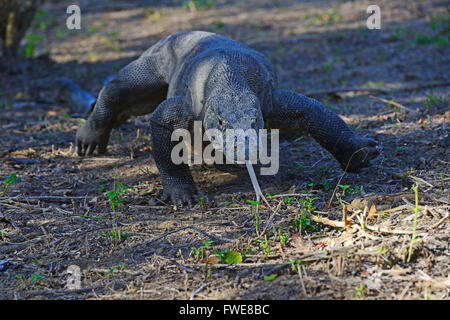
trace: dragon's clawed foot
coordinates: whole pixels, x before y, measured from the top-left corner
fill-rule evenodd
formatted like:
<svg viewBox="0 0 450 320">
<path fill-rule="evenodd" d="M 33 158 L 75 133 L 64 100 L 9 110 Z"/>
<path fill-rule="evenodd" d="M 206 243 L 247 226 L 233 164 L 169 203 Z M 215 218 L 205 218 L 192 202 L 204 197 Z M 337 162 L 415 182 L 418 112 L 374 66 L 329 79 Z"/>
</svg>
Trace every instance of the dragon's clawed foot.
<svg viewBox="0 0 450 320">
<path fill-rule="evenodd" d="M 179 184 L 175 185 L 168 185 L 164 186 L 162 197 L 161 201 L 168 201 L 170 200 L 173 204 L 182 206 L 186 204 L 189 206 L 193 206 L 193 204 L 197 203 L 198 199 L 198 193 L 195 185 L 191 184 Z"/>
<path fill-rule="evenodd" d="M 109 140 L 110 130 L 106 129 L 94 129 L 89 120 L 77 131 L 76 138 L 76 142 L 79 156 L 91 155 L 97 147 L 99 155 L 106 153 L 106 148 Z"/>
<path fill-rule="evenodd" d="M 361 138 L 356 136 L 350 141 L 349 145 L 352 146 L 352 150 L 350 154 L 349 153 L 350 158 L 344 161 L 341 161 L 341 167 L 348 172 L 358 172 L 362 169 L 371 165 L 371 161 L 376 158 L 377 158 L 380 152 L 377 141 L 369 138 Z"/>
</svg>

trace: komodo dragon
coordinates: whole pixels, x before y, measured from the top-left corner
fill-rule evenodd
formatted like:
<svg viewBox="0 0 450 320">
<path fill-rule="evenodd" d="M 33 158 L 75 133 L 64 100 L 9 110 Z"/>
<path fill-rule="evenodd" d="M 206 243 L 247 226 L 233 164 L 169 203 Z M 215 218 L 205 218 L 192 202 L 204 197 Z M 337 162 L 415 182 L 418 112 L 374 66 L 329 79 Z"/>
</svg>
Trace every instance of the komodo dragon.
<svg viewBox="0 0 450 320">
<path fill-rule="evenodd" d="M 173 130 L 182 129 L 192 130 L 193 121 L 201 121 L 205 130 L 215 128 L 225 133 L 226 128 L 243 129 L 281 128 L 281 132 L 291 132 L 306 131 L 338 160 L 342 167 L 349 172 L 356 172 L 365 167 L 378 155 L 377 142 L 371 139 L 358 137 L 339 116 L 315 100 L 293 91 L 277 89 L 278 84 L 274 66 L 264 55 L 238 42 L 217 34 L 199 31 L 193 31 L 174 34 L 163 38 L 147 50 L 138 58 L 119 71 L 115 78 L 106 84 L 101 90 L 92 112 L 83 126 L 77 131 L 76 140 L 79 156 L 91 155 L 97 147 L 100 154 L 105 153 L 111 130 L 125 121 L 131 116 L 137 116 L 151 113 L 151 129 L 153 154 L 162 179 L 163 190 L 162 201 L 170 200 L 178 204 L 191 203 L 198 193 L 187 164 L 174 164 L 171 159 L 171 151 L 176 142 L 170 141 Z"/>
</svg>

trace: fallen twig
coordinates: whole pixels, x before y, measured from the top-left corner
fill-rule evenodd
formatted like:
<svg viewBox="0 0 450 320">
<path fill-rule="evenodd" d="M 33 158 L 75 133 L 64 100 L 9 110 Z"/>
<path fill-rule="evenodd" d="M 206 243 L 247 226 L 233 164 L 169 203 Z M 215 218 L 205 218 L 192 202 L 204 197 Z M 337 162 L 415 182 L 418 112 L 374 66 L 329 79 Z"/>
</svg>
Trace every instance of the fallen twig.
<svg viewBox="0 0 450 320">
<path fill-rule="evenodd" d="M 330 94 L 342 92 L 353 92 L 360 91 L 371 92 L 392 93 L 400 91 L 410 91 L 427 88 L 449 86 L 450 82 L 446 81 L 441 82 L 430 82 L 423 84 L 423 83 L 413 86 L 405 86 L 397 88 L 387 89 L 376 88 L 358 87 L 352 87 L 348 88 L 342 87 L 331 89 L 327 89 L 307 92 L 304 94 L 308 96 L 315 95 Z"/>
<path fill-rule="evenodd" d="M 413 113 L 417 113 L 417 111 L 410 109 L 403 105 L 399 103 L 392 100 L 389 100 L 385 99 L 370 95 L 369 97 L 375 99 L 376 99 L 385 103 L 389 105 L 393 105 L 402 109 L 409 112 Z"/>
<path fill-rule="evenodd" d="M 32 201 L 38 201 L 57 202 L 72 202 L 72 200 L 82 200 L 94 198 L 95 197 L 79 196 L 64 197 L 62 196 L 26 196 L 28 197 L 20 196 L 17 196 L 13 197 L 0 197 L 0 201 L 5 200 L 13 200 L 19 202 L 21 201 L 19 200 Z"/>
<path fill-rule="evenodd" d="M 204 283 L 203 285 L 193 291 L 190 297 L 190 300 L 193 300 L 195 296 L 199 293 L 210 284 L 208 283 Z"/>
<path fill-rule="evenodd" d="M 447 212 L 446 216 L 445 216 L 441 219 L 434 225 L 428 228 L 427 230 L 432 230 L 437 228 L 449 218 L 450 214 Z"/>
<path fill-rule="evenodd" d="M 171 234 L 184 230 L 188 229 L 192 229 L 200 233 L 201 233 L 211 239 L 221 242 L 226 242 L 235 241 L 235 239 L 224 238 L 215 236 L 208 233 L 194 226 L 190 225 L 168 231 L 157 237 L 142 244 L 147 245 L 149 245 Z"/>
</svg>

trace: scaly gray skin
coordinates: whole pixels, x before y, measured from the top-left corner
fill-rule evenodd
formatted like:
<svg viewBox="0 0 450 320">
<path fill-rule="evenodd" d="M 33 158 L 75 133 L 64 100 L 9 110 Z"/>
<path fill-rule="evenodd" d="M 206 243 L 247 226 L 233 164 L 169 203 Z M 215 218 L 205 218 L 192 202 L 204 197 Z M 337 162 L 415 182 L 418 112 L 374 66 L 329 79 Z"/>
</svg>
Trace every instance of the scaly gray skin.
<svg viewBox="0 0 450 320">
<path fill-rule="evenodd" d="M 277 89 L 277 79 L 273 65 L 264 55 L 236 41 L 211 33 L 195 31 L 171 35 L 162 39 L 142 54 L 139 58 L 120 70 L 116 77 L 101 90 L 93 111 L 82 128 L 78 130 L 76 138 L 79 156 L 91 155 L 97 147 L 100 154 L 105 152 L 111 130 L 130 117 L 151 113 L 151 128 L 154 158 L 161 175 L 164 190 L 162 200 L 190 204 L 198 193 L 187 165 L 175 165 L 171 159 L 171 151 L 176 142 L 171 142 L 172 131 L 180 128 L 192 130 L 194 120 L 202 121 L 205 130 L 215 128 L 225 133 L 227 128 L 242 129 L 281 128 L 281 131 L 306 131 L 336 158 L 345 170 L 355 172 L 366 166 L 378 154 L 375 141 L 358 137 L 340 117 L 315 100 L 294 92 Z"/>
</svg>

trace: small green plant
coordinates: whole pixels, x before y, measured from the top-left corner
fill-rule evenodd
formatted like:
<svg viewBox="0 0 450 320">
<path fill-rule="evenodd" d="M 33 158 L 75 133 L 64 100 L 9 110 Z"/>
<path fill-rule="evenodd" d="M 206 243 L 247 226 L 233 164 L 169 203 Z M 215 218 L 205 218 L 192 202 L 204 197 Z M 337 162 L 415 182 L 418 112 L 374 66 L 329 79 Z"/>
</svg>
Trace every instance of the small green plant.
<svg viewBox="0 0 450 320">
<path fill-rule="evenodd" d="M 295 228 L 300 232 L 303 230 L 314 230 L 313 225 L 312 227 L 311 222 L 307 215 L 307 212 L 303 209 L 302 208 L 300 215 L 296 215 L 294 219 L 291 222 L 291 226 Z"/>
<path fill-rule="evenodd" d="M 198 204 L 195 205 L 195 207 L 200 208 L 204 208 L 204 207 L 206 203 L 207 197 L 203 195 L 199 198 L 199 200 Z"/>
<path fill-rule="evenodd" d="M 307 263 L 303 260 L 292 259 L 289 263 L 290 266 L 293 271 L 297 271 L 300 266 L 305 264 Z"/>
<path fill-rule="evenodd" d="M 430 36 L 425 34 L 417 33 L 416 36 L 415 42 L 419 45 L 424 45 L 436 43 L 440 45 L 446 45 L 448 42 L 448 36 L 444 36 L 434 35 Z"/>
<path fill-rule="evenodd" d="M 35 49 L 35 45 L 40 42 L 42 42 L 45 40 L 45 36 L 33 33 L 30 33 L 26 38 L 26 43 L 25 50 L 24 54 L 25 58 L 29 58 L 33 57 Z"/>
<path fill-rule="evenodd" d="M 121 229 L 119 230 L 115 225 L 108 233 L 107 235 L 113 239 L 114 241 L 118 241 L 119 242 L 131 236 L 131 234 L 125 232 Z"/>
<path fill-rule="evenodd" d="M 293 198 L 288 197 L 284 197 L 286 198 L 283 198 L 283 202 L 286 204 L 290 204 L 293 200 Z"/>
<path fill-rule="evenodd" d="M 418 212 L 420 211 L 419 205 L 418 187 L 417 185 L 412 187 L 413 191 L 414 189 L 415 197 L 415 211 L 413 227 L 413 232 L 411 238 L 409 250 L 408 254 L 407 263 L 409 263 L 412 255 L 413 247 L 413 243 L 417 240 L 415 236 L 416 233 L 417 221 Z"/>
<path fill-rule="evenodd" d="M 133 187 L 127 186 L 125 186 L 119 183 L 117 183 L 116 175 L 114 175 L 114 181 L 113 190 L 107 193 L 108 201 L 109 204 L 114 213 L 118 214 L 118 209 L 124 210 L 123 209 L 124 205 L 124 201 L 129 200 L 124 196 L 125 194 L 125 190 L 129 189 L 133 189 Z"/>
<path fill-rule="evenodd" d="M 377 89 L 381 89 L 383 87 L 384 83 L 383 81 L 374 81 L 376 82 L 369 80 L 366 84 L 367 87 Z"/>
<path fill-rule="evenodd" d="M 162 18 L 163 15 L 162 12 L 151 7 L 149 7 L 145 9 L 145 16 L 150 19 L 154 20 L 158 20 Z"/>
<path fill-rule="evenodd" d="M 281 226 L 277 227 L 277 228 L 279 235 L 280 242 L 283 244 L 286 244 L 287 240 L 289 237 L 289 233 L 285 231 L 288 228 Z"/>
<path fill-rule="evenodd" d="M 426 95 L 426 99 L 424 104 L 425 106 L 426 111 L 429 112 L 432 107 L 437 106 L 444 104 L 444 100 L 441 97 L 434 95 L 432 91 L 431 90 L 430 94 Z"/>
<path fill-rule="evenodd" d="M 215 0 L 190 0 L 188 1 L 184 1 L 182 5 L 184 7 L 182 8 L 188 9 L 192 7 L 193 7 L 200 10 L 204 10 L 209 9 L 215 6 Z"/>
<path fill-rule="evenodd" d="M 396 39 L 397 40 L 401 40 L 407 37 L 410 32 L 410 29 L 405 27 L 397 27 L 399 28 L 395 28 L 392 32 L 392 37 Z"/>
<path fill-rule="evenodd" d="M 89 33 L 93 33 L 97 31 L 97 27 L 93 25 L 89 25 L 91 26 L 88 26 L 87 30 Z"/>
<path fill-rule="evenodd" d="M 442 34 L 448 34 L 450 31 L 450 14 L 448 13 L 440 13 L 432 16 L 431 15 L 430 24 L 430 29 L 435 31 L 440 30 Z"/>
<path fill-rule="evenodd" d="M 2 187 L 3 191 L 3 195 L 5 195 L 10 185 L 17 181 L 17 176 L 14 172 L 5 178 L 4 183 Z"/>
<path fill-rule="evenodd" d="M 31 276 L 33 279 L 37 281 L 38 280 L 42 279 L 44 277 L 42 276 L 38 273 L 34 273 L 32 274 L 31 275 Z"/>
<path fill-rule="evenodd" d="M 100 186 L 97 189 L 98 192 L 103 193 L 105 191 L 108 184 L 108 180 L 104 179 L 106 180 L 104 180 L 100 182 Z"/>
<path fill-rule="evenodd" d="M 258 240 L 259 245 L 260 247 L 266 255 L 268 258 L 270 254 L 270 248 L 267 237 L 267 233 L 265 236 L 264 234 L 264 240 Z"/>
<path fill-rule="evenodd" d="M 298 169 L 301 170 L 303 170 L 307 168 L 308 167 L 299 162 L 295 162 L 295 165 L 296 163 Z"/>
<path fill-rule="evenodd" d="M 329 190 L 329 186 L 330 184 L 333 180 L 331 179 L 329 180 L 328 180 L 322 183 L 323 186 L 325 191 L 328 191 Z"/>
<path fill-rule="evenodd" d="M 342 20 L 342 16 L 336 12 L 337 11 L 333 8 L 328 8 L 330 9 L 324 10 L 319 13 L 312 16 L 307 15 L 306 17 L 305 15 L 305 23 L 310 24 L 330 24 L 338 22 Z"/>
<path fill-rule="evenodd" d="M 259 227 L 261 224 L 261 223 L 258 212 L 257 207 L 257 205 L 258 207 L 260 202 L 259 201 L 251 200 L 247 200 L 247 202 L 255 206 L 254 208 L 256 209 L 252 210 L 253 216 L 255 220 L 255 222 L 254 222 L 256 234 L 259 236 Z"/>
<path fill-rule="evenodd" d="M 215 28 L 220 29 L 224 28 L 227 25 L 220 20 L 217 20 L 212 23 L 215 27 Z"/>
<path fill-rule="evenodd" d="M 337 193 L 338 203 L 341 204 L 343 200 L 342 199 L 347 195 L 353 195 L 361 192 L 361 188 L 360 186 L 356 186 L 356 188 L 353 188 L 349 185 L 338 185 L 338 186 L 341 191 Z"/>
<path fill-rule="evenodd" d="M 363 284 L 362 283 L 359 287 L 355 286 L 354 289 L 355 290 L 354 295 L 356 297 L 360 297 L 362 294 L 365 288 L 365 285 Z"/>
<path fill-rule="evenodd" d="M 195 247 L 191 247 L 192 251 L 193 251 L 195 256 L 198 260 L 199 257 L 202 261 L 204 259 L 206 250 L 210 247 L 213 242 L 214 241 L 208 241 L 204 240 L 202 241 L 203 245 L 197 248 Z"/>
<path fill-rule="evenodd" d="M 307 197 L 300 199 L 301 203 L 305 206 L 306 210 L 310 213 L 314 213 L 312 212 L 316 209 L 314 205 L 313 207 L 313 202 L 319 198 L 317 197 L 312 198 L 308 196 Z"/>
<path fill-rule="evenodd" d="M 56 38 L 58 39 L 62 39 L 66 36 L 64 32 L 60 30 L 56 29 L 54 32 Z"/>
<path fill-rule="evenodd" d="M 345 194 L 345 191 L 350 188 L 350 185 L 339 185 L 338 187 L 342 190 L 341 193 L 341 194 L 344 198 Z"/>
<path fill-rule="evenodd" d="M 264 276 L 264 281 L 272 281 L 277 278 L 278 275 L 276 274 L 272 274 Z"/>
<path fill-rule="evenodd" d="M 300 214 L 296 214 L 295 218 L 291 221 L 291 226 L 295 228 L 300 232 L 303 230 L 308 230 L 313 231 L 317 230 L 317 227 L 311 224 L 311 220 L 308 217 L 308 215 L 313 214 L 316 208 L 313 204 L 314 201 L 318 199 L 317 197 L 311 198 L 313 197 L 307 197 L 300 199 L 300 200 L 303 205 L 303 209 L 301 207 Z"/>
<path fill-rule="evenodd" d="M 119 263 L 120 267 L 121 270 L 125 270 L 129 268 L 124 264 L 126 263 L 123 262 L 121 262 Z"/>
<path fill-rule="evenodd" d="M 314 193 L 315 192 L 314 187 L 315 187 L 315 183 L 309 183 L 308 186 L 310 187 L 309 192 L 310 193 Z"/>
<path fill-rule="evenodd" d="M 18 274 L 15 275 L 15 276 L 19 284 L 19 286 L 20 286 L 24 289 L 26 289 L 28 287 L 23 276 L 24 275 Z"/>
</svg>

